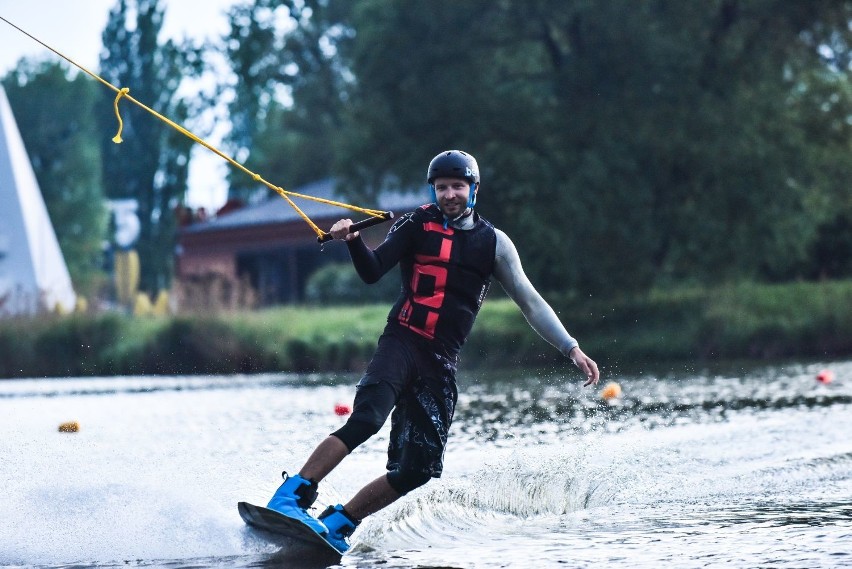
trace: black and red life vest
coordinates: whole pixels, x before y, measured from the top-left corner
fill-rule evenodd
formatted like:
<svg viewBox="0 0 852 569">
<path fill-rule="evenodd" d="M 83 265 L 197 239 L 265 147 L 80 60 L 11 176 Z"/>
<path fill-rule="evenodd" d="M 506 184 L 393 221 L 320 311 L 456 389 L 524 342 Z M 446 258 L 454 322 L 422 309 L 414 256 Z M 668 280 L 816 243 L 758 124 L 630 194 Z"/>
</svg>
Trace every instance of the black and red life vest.
<svg viewBox="0 0 852 569">
<path fill-rule="evenodd" d="M 402 275 L 402 292 L 388 315 L 389 324 L 396 323 L 427 339 L 438 342 L 446 354 L 457 354 L 471 330 L 477 314 L 490 285 L 495 262 L 496 234 L 494 226 L 474 212 L 474 223 L 471 229 L 461 230 L 445 225 L 444 217 L 436 205 L 430 203 L 399 219 L 391 231 L 403 234 L 398 236 L 389 235 L 389 239 L 397 237 L 406 241 L 409 254 L 403 255 L 399 262 Z"/>
</svg>

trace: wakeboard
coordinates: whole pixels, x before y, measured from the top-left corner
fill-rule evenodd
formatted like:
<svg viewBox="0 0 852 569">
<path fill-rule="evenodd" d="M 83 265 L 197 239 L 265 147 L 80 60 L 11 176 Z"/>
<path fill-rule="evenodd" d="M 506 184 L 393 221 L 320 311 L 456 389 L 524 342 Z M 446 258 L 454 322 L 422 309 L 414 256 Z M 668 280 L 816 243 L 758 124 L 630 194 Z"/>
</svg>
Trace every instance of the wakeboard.
<svg viewBox="0 0 852 569">
<path fill-rule="evenodd" d="M 238 502 L 238 508 L 239 514 L 246 524 L 252 527 L 274 535 L 294 539 L 317 548 L 325 553 L 335 555 L 338 559 L 342 556 L 343 552 L 337 549 L 334 545 L 301 521 L 286 516 L 274 510 L 244 502 Z"/>
</svg>

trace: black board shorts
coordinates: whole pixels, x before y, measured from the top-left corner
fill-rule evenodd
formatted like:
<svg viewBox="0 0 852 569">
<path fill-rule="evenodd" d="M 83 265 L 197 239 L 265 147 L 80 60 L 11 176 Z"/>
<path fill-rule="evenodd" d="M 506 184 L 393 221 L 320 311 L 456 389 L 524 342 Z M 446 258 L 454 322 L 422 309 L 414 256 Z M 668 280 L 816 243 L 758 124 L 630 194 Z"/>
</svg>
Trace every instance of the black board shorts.
<svg viewBox="0 0 852 569">
<path fill-rule="evenodd" d="M 387 470 L 423 474 L 439 478 L 443 469 L 443 457 L 458 396 L 456 382 L 457 359 L 436 353 L 429 343 L 407 330 L 401 329 L 395 330 L 389 326 L 379 339 L 377 349 L 363 377 L 357 387 L 352 419 L 372 414 L 371 420 L 382 425 L 392 410 Z M 380 395 L 388 392 L 390 386 L 395 397 L 387 397 Z"/>
</svg>

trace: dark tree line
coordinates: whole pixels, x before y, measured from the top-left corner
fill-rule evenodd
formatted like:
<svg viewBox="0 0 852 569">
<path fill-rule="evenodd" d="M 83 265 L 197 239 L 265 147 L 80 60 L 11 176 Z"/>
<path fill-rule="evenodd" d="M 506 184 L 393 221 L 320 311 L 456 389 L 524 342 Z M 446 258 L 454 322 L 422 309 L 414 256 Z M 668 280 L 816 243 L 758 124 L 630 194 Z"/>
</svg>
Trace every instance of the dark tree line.
<svg viewBox="0 0 852 569">
<path fill-rule="evenodd" d="M 422 185 L 424 166 L 438 150 L 457 146 L 476 154 L 483 170 L 480 211 L 506 229 L 520 245 L 529 271 L 544 288 L 622 293 L 674 282 L 848 276 L 851 203 L 844 185 L 850 170 L 849 20 L 850 2 L 766 0 L 614 0 L 595 2 L 553 0 L 509 1 L 471 0 L 467 2 L 367 0 L 354 4 L 332 0 L 299 3 L 257 0 L 233 22 L 274 35 L 273 20 L 251 16 L 277 9 L 296 15 L 296 31 L 281 34 L 285 51 L 242 42 L 235 52 L 254 66 L 235 66 L 242 86 L 269 94 L 271 85 L 287 84 L 286 70 L 299 70 L 299 88 L 293 88 L 290 108 L 269 107 L 253 142 L 259 150 L 257 167 L 300 182 L 318 173 L 303 170 L 305 164 L 325 164 L 353 197 L 368 200 L 384 187 Z M 321 141 L 324 151 L 307 160 L 284 147 L 306 149 Z M 333 58 L 318 58 L 322 45 L 333 45 Z"/>
<path fill-rule="evenodd" d="M 459 3 L 446 0 L 243 0 L 229 11 L 230 33 L 208 49 L 224 52 L 235 75 L 221 86 L 222 101 L 231 97 L 229 151 L 267 179 L 290 189 L 332 174 L 351 197 L 368 205 L 384 188 L 422 186 L 427 161 L 442 148 L 464 148 L 478 157 L 484 175 L 478 210 L 514 237 L 534 281 L 544 289 L 608 295 L 639 292 L 668 284 L 758 279 L 771 281 L 852 276 L 852 195 L 845 187 L 851 171 L 852 93 L 849 83 L 851 2 L 834 0 L 467 0 Z M 105 195 L 139 197 L 150 246 L 148 289 L 168 281 L 172 227 L 166 212 L 184 197 L 189 146 L 156 123 L 125 108 L 133 134 L 120 148 L 102 147 Z M 189 101 L 176 93 L 181 78 L 198 71 L 199 53 L 158 38 L 163 8 L 157 0 L 118 1 L 105 32 L 102 72 L 179 122 L 193 117 Z M 238 171 L 231 179 L 235 198 L 260 191 Z M 101 101 L 105 131 L 115 128 L 110 105 Z M 136 22 L 126 25 L 131 3 Z"/>
</svg>

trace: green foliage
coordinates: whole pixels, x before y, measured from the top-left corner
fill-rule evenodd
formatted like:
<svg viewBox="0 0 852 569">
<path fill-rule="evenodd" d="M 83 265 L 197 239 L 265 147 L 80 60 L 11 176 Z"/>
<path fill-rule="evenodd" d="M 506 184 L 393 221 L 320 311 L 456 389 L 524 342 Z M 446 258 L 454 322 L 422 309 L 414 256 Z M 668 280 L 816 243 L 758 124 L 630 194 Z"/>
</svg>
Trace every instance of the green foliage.
<svg viewBox="0 0 852 569">
<path fill-rule="evenodd" d="M 121 373 L 126 371 L 113 365 L 111 347 L 119 344 L 129 337 L 140 338 L 140 330 L 132 331 L 126 318 L 116 314 L 104 314 L 96 319 L 79 313 L 65 317 L 47 316 L 33 319 L 17 318 L 0 321 L 0 350 L 5 355 L 0 360 L 0 377 L 79 376 Z"/>
<path fill-rule="evenodd" d="M 753 357 L 821 356 L 846 353 L 850 345 L 848 340 L 852 324 L 852 289 L 847 281 L 830 281 L 818 284 L 805 283 L 765 286 L 746 284 L 721 288 L 710 295 L 708 305 L 700 332 L 706 355 L 727 357 L 742 354 Z"/>
<path fill-rule="evenodd" d="M 0 327 L 0 378 L 19 377 L 148 374 L 224 374 L 287 371 L 362 371 L 372 355 L 377 339 L 385 325 L 388 306 L 384 303 L 361 306 L 290 307 L 218 316 L 137 318 L 117 314 L 1 320 Z M 686 361 L 695 363 L 744 358 L 792 359 L 852 356 L 852 309 L 852 281 L 776 285 L 728 285 L 709 290 L 693 288 L 656 289 L 639 296 L 614 301 L 594 298 L 566 297 L 552 302 L 563 322 L 606 373 L 661 362 Z M 567 366 L 566 359 L 533 332 L 518 309 L 509 299 L 487 299 L 462 354 L 462 364 L 466 369 L 481 368 Z"/>
<path fill-rule="evenodd" d="M 817 239 L 813 242 L 809 276 L 820 278 L 840 278 L 852 276 L 852 218 L 839 213 L 835 218 L 818 226 Z"/>
<path fill-rule="evenodd" d="M 357 39 L 345 53 L 356 82 L 350 91 L 337 166 L 353 192 L 392 179 L 403 185 L 421 182 L 426 162 L 440 149 L 460 146 L 476 155 L 484 172 L 479 210 L 507 230 L 516 242 L 534 281 L 547 290 L 575 289 L 611 295 L 689 279 L 716 281 L 795 274 L 806 260 L 816 227 L 826 218 L 825 207 L 847 193 L 850 101 L 847 84 L 850 2 L 724 1 L 701 2 L 659 1 L 564 2 L 560 0 L 520 2 L 402 2 L 367 0 L 358 3 L 351 22 Z M 843 215 L 852 215 L 844 198 Z"/>
<path fill-rule="evenodd" d="M 845 185 L 852 173 L 848 152 L 852 138 L 852 85 L 850 81 L 852 1 L 844 0 L 708 0 L 527 1 L 253 0 L 235 4 L 230 11 L 230 31 L 221 44 L 237 78 L 221 91 L 232 95 L 230 147 L 250 168 L 289 187 L 335 174 L 354 200 L 372 201 L 381 188 L 421 185 L 426 163 L 438 150 L 460 146 L 476 155 L 484 172 L 478 210 L 514 238 L 533 283 L 544 291 L 586 293 L 613 298 L 676 285 L 852 276 L 852 196 Z M 175 231 L 173 209 L 185 197 L 190 141 L 134 105 L 122 102 L 125 143 L 115 146 L 105 133 L 114 133 L 113 93 L 59 65 L 24 63 L 4 80 L 76 287 L 86 293 L 103 277 L 96 265 L 105 222 L 99 195 L 140 200 L 142 288 L 151 293 L 169 284 Z M 117 0 L 105 28 L 101 72 L 113 84 L 129 87 L 134 97 L 182 124 L 194 116 L 193 100 L 179 96 L 178 86 L 201 70 L 198 49 L 160 40 L 165 3 L 155 0 Z M 254 182 L 237 172 L 234 192 L 254 192 Z M 349 277 L 325 275 L 320 290 Z M 101 174 L 91 169 L 104 156 Z"/>
<path fill-rule="evenodd" d="M 71 73 L 66 65 L 47 61 L 23 60 L 4 78 L 3 83 L 37 179 L 73 283 L 78 294 L 89 296 L 106 277 L 102 270 L 102 244 L 106 233 L 107 217 L 103 202 L 103 193 L 101 181 L 99 136 L 94 118 L 94 108 L 97 97 L 97 87 L 87 76 Z"/>
<path fill-rule="evenodd" d="M 344 59 L 339 56 L 339 47 L 352 40 L 353 32 L 344 23 L 351 3 L 334 0 L 254 0 L 250 3 L 236 5 L 229 11 L 230 31 L 226 40 L 226 54 L 238 79 L 229 89 L 233 90 L 233 101 L 230 105 L 230 116 L 233 127 L 229 135 L 229 143 L 237 156 L 244 156 L 247 168 L 262 172 L 265 178 L 290 188 L 317 180 L 331 173 L 335 143 L 341 124 L 342 107 L 345 102 L 348 78 Z M 252 193 L 257 185 L 236 171 L 231 180 L 233 194 Z"/>
<path fill-rule="evenodd" d="M 156 374 L 225 374 L 282 371 L 359 371 L 368 361 L 385 320 L 387 306 L 368 306 L 353 308 L 319 308 L 309 311 L 287 308 L 225 316 L 135 318 L 125 314 L 109 313 L 95 316 L 81 315 L 27 319 L 0 320 L 0 349 L 5 356 L 0 359 L 0 378 Z"/>
<path fill-rule="evenodd" d="M 174 210 L 185 197 L 191 141 L 140 107 L 125 102 L 120 104 L 124 127 L 121 144 L 114 144 L 107 135 L 102 138 L 103 174 L 108 198 L 132 198 L 139 202 L 138 214 L 141 225 L 137 247 L 141 262 L 141 288 L 151 294 L 169 286 L 172 274 L 172 253 L 174 249 L 176 225 Z M 178 46 L 172 40 L 160 43 L 159 36 L 163 22 L 164 8 L 160 0 L 119 0 L 110 13 L 103 35 L 103 49 L 100 64 L 102 77 L 114 85 L 128 88 L 135 99 L 180 125 L 184 125 L 190 117 L 191 105 L 177 94 L 185 79 L 194 77 L 201 70 L 197 52 L 188 46 Z M 113 109 L 114 93 L 109 90 L 102 91 L 99 118 L 102 132 L 111 132 L 117 128 Z"/>
<path fill-rule="evenodd" d="M 487 0 L 411 2 L 387 0 L 293 2 L 280 0 L 258 0 L 233 9 L 228 53 L 238 77 L 233 142 L 247 152 L 254 168 L 295 184 L 334 173 L 353 200 L 373 200 L 380 189 L 421 185 L 426 163 L 439 149 L 464 148 L 478 157 L 484 175 L 478 209 L 514 238 L 533 281 L 544 290 L 593 292 L 611 297 L 675 283 L 751 279 L 778 281 L 818 275 L 843 275 L 852 258 L 832 232 L 833 224 L 852 221 L 852 202 L 844 182 L 852 173 L 852 163 L 845 158 L 852 139 L 852 90 L 849 86 L 852 2 L 756 0 L 750 2 L 653 0 L 492 2 Z"/>
<path fill-rule="evenodd" d="M 396 271 L 384 276 L 379 282 L 372 285 L 365 284 L 357 274 L 351 262 L 345 262 L 326 265 L 312 274 L 306 285 L 305 292 L 305 299 L 308 303 L 325 305 L 336 304 L 342 304 L 347 305 L 384 302 L 390 304 L 394 302 L 400 291 L 399 277 Z"/>
</svg>

